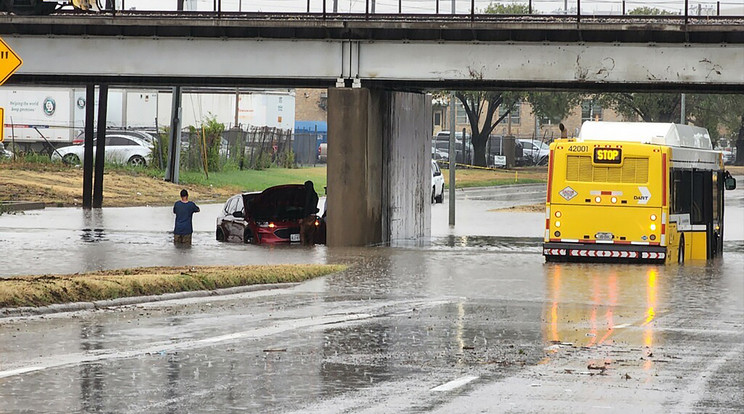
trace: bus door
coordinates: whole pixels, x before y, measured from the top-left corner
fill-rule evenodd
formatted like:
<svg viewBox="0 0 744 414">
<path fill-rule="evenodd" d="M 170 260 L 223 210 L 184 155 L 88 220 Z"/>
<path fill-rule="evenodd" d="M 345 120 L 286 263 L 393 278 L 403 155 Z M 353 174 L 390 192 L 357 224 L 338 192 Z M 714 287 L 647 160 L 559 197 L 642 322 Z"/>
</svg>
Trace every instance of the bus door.
<svg viewBox="0 0 744 414">
<path fill-rule="evenodd" d="M 689 259 L 704 260 L 714 257 L 720 251 L 721 237 L 722 211 L 719 190 L 717 172 L 709 170 L 689 169 L 676 169 L 672 171 L 671 188 L 672 196 L 671 217 L 677 224 L 677 230 L 681 232 L 679 260 Z"/>
</svg>

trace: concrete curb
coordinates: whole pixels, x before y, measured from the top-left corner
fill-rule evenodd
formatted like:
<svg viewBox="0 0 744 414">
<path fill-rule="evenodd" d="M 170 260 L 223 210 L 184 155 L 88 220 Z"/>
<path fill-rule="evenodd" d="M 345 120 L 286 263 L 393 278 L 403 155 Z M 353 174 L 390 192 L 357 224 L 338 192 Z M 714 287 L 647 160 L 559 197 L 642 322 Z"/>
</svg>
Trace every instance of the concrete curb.
<svg viewBox="0 0 744 414">
<path fill-rule="evenodd" d="M 545 183 L 527 183 L 521 184 L 518 183 L 514 184 L 508 184 L 495 186 L 479 187 L 467 187 L 455 188 L 456 192 L 482 191 L 485 190 L 510 189 L 513 188 L 520 188 L 539 187 L 546 188 L 547 184 Z M 445 189 L 445 194 L 447 193 L 447 189 Z"/>
<path fill-rule="evenodd" d="M 139 304 L 181 299 L 214 296 L 223 296 L 256 291 L 290 288 L 299 285 L 299 283 L 278 283 L 274 284 L 269 284 L 241 286 L 205 291 L 195 291 L 171 293 L 159 295 L 120 298 L 108 300 L 103 300 L 91 302 L 78 302 L 37 307 L 4 308 L 0 309 L 0 318 L 44 315 L 85 310 L 93 310 L 105 308 Z"/>
<path fill-rule="evenodd" d="M 12 212 L 43 209 L 45 208 L 45 203 L 41 202 L 17 201 L 0 201 L 0 212 L 4 211 L 7 212 Z"/>
</svg>

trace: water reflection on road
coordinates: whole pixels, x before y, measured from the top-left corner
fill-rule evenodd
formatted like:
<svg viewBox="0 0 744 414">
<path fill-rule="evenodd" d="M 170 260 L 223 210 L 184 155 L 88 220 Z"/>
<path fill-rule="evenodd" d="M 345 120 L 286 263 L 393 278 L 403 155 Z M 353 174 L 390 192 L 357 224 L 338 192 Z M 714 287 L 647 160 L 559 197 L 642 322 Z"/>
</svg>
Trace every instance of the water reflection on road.
<svg viewBox="0 0 744 414">
<path fill-rule="evenodd" d="M 5 274 L 82 271 L 88 269 L 164 264 L 329 262 L 352 264 L 348 270 L 283 290 L 151 304 L 57 317 L 0 320 L 0 412 L 126 412 L 159 413 L 184 412 L 493 412 L 495 406 L 518 412 L 588 412 L 609 404 L 616 411 L 635 412 L 640 400 L 648 412 L 741 411 L 744 401 L 740 394 L 744 312 L 744 241 L 728 239 L 722 259 L 681 265 L 545 264 L 540 253 L 539 227 L 532 235 L 532 221 L 542 222 L 543 213 L 492 213 L 483 200 L 459 205 L 459 214 L 481 214 L 480 227 L 433 225 L 431 244 L 404 248 L 267 247 L 220 243 L 213 240 L 214 218 L 220 206 L 207 204 L 195 218 L 196 241 L 191 249 L 175 249 L 171 243 L 171 209 L 106 209 L 95 213 L 63 208 L 0 218 L 0 248 L 9 253 L 0 257 Z M 433 391 L 462 378 L 472 383 L 450 392 Z M 446 206 L 436 204 L 432 215 L 436 221 L 446 216 Z M 742 205 L 731 204 L 726 217 L 741 215 Z"/>
</svg>

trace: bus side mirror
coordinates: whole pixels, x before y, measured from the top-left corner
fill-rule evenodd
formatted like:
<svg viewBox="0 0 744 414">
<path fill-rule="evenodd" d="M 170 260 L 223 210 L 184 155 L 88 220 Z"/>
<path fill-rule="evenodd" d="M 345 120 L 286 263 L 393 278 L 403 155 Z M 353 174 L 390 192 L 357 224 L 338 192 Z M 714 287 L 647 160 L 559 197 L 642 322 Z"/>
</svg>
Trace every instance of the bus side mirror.
<svg viewBox="0 0 744 414">
<path fill-rule="evenodd" d="M 724 181 L 724 186 L 726 190 L 734 190 L 736 187 L 736 180 L 734 177 L 728 176 Z"/>
</svg>

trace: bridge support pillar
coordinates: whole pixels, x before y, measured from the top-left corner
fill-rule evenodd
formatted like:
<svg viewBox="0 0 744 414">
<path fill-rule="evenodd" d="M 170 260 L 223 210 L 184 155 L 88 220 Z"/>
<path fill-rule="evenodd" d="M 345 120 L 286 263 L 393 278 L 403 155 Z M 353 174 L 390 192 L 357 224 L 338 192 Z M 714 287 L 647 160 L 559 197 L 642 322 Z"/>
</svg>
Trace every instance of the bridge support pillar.
<svg viewBox="0 0 744 414">
<path fill-rule="evenodd" d="M 382 243 L 396 245 L 414 243 L 430 236 L 431 188 L 430 142 L 431 138 L 431 97 L 425 94 L 383 91 L 360 88 L 331 88 L 328 95 L 328 211 L 327 242 L 329 246 L 364 246 Z"/>
</svg>

